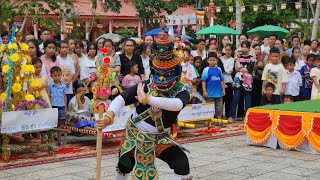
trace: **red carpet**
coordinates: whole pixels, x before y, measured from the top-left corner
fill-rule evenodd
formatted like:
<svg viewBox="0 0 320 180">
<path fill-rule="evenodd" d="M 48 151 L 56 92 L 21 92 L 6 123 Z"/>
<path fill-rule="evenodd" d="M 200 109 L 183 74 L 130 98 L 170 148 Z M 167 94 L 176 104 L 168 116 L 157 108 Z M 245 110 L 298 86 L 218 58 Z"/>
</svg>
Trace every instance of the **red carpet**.
<svg viewBox="0 0 320 180">
<path fill-rule="evenodd" d="M 0 170 L 8 169 L 27 166 L 56 162 L 77 159 L 82 158 L 95 157 L 96 153 L 95 148 L 96 144 L 96 140 L 90 140 L 86 141 L 82 141 L 69 143 L 63 146 L 55 148 L 53 156 L 49 156 L 46 149 L 44 150 L 33 150 L 25 151 L 17 153 L 12 153 L 10 157 L 10 162 L 4 163 L 0 158 Z M 228 124 L 226 128 L 212 128 L 209 135 L 207 127 L 203 127 L 192 129 L 180 129 L 178 132 L 178 142 L 182 144 L 194 142 L 197 142 L 233 136 L 236 136 L 246 134 L 242 123 Z M 120 142 L 120 138 L 112 139 L 104 140 L 102 153 L 105 155 L 114 154 L 118 152 L 118 146 Z"/>
</svg>

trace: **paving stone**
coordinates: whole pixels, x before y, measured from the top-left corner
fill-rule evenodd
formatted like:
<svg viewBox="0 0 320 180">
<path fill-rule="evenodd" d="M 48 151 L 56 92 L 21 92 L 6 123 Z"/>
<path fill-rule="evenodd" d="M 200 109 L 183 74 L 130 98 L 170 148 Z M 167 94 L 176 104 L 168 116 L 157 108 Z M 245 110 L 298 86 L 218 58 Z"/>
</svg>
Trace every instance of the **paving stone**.
<svg viewBox="0 0 320 180">
<path fill-rule="evenodd" d="M 190 172 L 196 180 L 226 179 L 230 180 L 235 179 L 239 180 L 246 179 L 279 179 L 284 180 L 289 179 L 312 180 L 319 179 L 320 175 L 320 156 L 307 154 L 301 152 L 278 149 L 274 150 L 269 148 L 254 146 L 246 146 L 246 136 L 244 136 L 231 137 L 200 142 L 185 144 L 184 146 L 190 150 L 192 154 L 186 153 L 189 159 L 190 167 Z M 96 173 L 96 157 L 86 158 L 40 165 L 12 169 L 0 171 L 0 179 L 3 180 L 32 180 L 37 179 L 58 180 L 62 179 L 71 180 L 95 179 Z M 118 154 L 102 156 L 102 180 L 112 180 L 115 172 L 115 167 L 118 161 Z M 156 162 L 160 179 L 169 180 L 173 179 L 174 175 L 173 170 L 163 161 L 157 159 Z"/>
<path fill-rule="evenodd" d="M 254 177 L 253 179 L 258 180 L 268 180 L 273 179 L 290 180 L 294 180 L 302 178 L 302 177 L 297 175 L 291 174 L 282 173 L 278 172 L 269 172 L 271 173 L 266 173 L 262 175 Z"/>
<path fill-rule="evenodd" d="M 312 169 L 308 168 L 294 167 L 287 167 L 289 168 L 285 168 L 277 171 L 280 172 L 289 174 L 293 174 L 301 176 L 309 176 L 315 174 L 316 174 L 320 175 L 320 169 Z"/>
</svg>

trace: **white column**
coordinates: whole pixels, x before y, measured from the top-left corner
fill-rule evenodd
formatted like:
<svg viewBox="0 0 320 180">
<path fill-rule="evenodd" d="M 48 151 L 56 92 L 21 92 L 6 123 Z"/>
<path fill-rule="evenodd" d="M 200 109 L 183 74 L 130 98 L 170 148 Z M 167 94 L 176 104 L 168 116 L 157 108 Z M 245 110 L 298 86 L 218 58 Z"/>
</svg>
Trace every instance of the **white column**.
<svg viewBox="0 0 320 180">
<path fill-rule="evenodd" d="M 85 22 L 85 39 L 88 40 L 89 40 L 89 38 L 91 31 L 89 33 L 89 28 L 90 24 L 89 20 L 86 19 Z"/>
<path fill-rule="evenodd" d="M 109 20 L 109 33 L 112 33 L 113 27 L 113 20 Z"/>
<path fill-rule="evenodd" d="M 140 19 L 138 22 L 138 37 L 141 38 L 141 23 L 142 23 Z"/>
<path fill-rule="evenodd" d="M 39 39 L 38 34 L 38 29 L 37 26 L 38 28 L 38 23 L 34 23 L 34 18 L 32 22 L 32 23 L 34 34 L 35 39 Z"/>
</svg>

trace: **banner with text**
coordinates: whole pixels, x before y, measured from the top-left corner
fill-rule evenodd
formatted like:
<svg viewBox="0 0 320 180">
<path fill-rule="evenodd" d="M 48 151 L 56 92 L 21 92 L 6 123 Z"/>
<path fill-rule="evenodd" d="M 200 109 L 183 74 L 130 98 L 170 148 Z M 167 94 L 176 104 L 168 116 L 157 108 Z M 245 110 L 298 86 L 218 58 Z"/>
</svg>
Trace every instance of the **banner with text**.
<svg viewBox="0 0 320 180">
<path fill-rule="evenodd" d="M 198 120 L 206 120 L 214 117 L 215 109 L 214 103 L 206 103 L 202 104 L 189 104 L 182 110 L 178 116 L 178 120 L 181 122 L 185 121 L 183 122 Z M 103 128 L 103 132 L 109 132 L 126 129 L 125 128 L 128 119 L 134 111 L 134 107 L 135 106 L 131 105 L 130 106 L 126 106 L 121 109 L 119 113 L 115 117 L 114 125 L 108 126 L 104 129 Z M 94 118 L 98 119 L 98 114 L 96 114 Z"/>
<path fill-rule="evenodd" d="M 114 124 L 110 125 L 112 126 L 107 126 L 104 130 L 103 128 L 103 132 L 109 132 L 114 131 L 121 130 L 125 129 L 125 127 L 129 117 L 133 114 L 134 108 L 134 106 L 132 105 L 128 106 L 123 107 L 115 117 Z M 98 119 L 98 114 L 95 114 L 95 118 Z"/>
<path fill-rule="evenodd" d="M 189 104 L 182 109 L 178 116 L 178 120 L 182 122 L 185 121 L 204 120 L 209 119 L 214 117 L 215 109 L 214 103 L 205 103 L 201 104 Z"/>
<path fill-rule="evenodd" d="M 33 110 L 17 111 L 3 112 L 2 114 L 2 118 L 1 133 L 6 133 L 27 132 L 37 130 L 44 130 L 51 129 L 57 127 L 58 119 L 58 109 L 54 108 L 55 109 L 47 109 Z"/>
</svg>

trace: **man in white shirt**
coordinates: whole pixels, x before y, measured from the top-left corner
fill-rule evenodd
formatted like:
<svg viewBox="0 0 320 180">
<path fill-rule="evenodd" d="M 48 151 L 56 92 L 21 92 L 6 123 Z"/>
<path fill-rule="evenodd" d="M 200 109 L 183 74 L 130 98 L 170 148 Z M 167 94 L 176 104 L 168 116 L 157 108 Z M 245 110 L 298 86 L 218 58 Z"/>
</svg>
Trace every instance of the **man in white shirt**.
<svg viewBox="0 0 320 180">
<path fill-rule="evenodd" d="M 39 46 L 39 50 L 43 53 L 44 53 L 44 49 L 43 42 L 46 40 L 51 38 L 51 32 L 49 30 L 45 29 L 43 30 L 42 31 L 40 37 L 40 38 L 42 41 L 42 42 Z"/>
<path fill-rule="evenodd" d="M 70 101 L 68 105 L 68 112 L 73 113 L 78 113 L 82 115 L 91 116 L 91 111 L 90 100 L 89 98 L 85 96 L 85 89 L 84 85 L 80 84 L 78 84 L 75 86 L 76 94 Z M 96 130 L 94 127 L 95 122 L 88 120 L 82 119 L 78 119 L 73 121 L 74 125 L 74 127 L 79 128 L 81 128 L 91 130 Z M 77 136 L 81 136 L 81 135 L 76 133 L 75 135 Z"/>
</svg>

